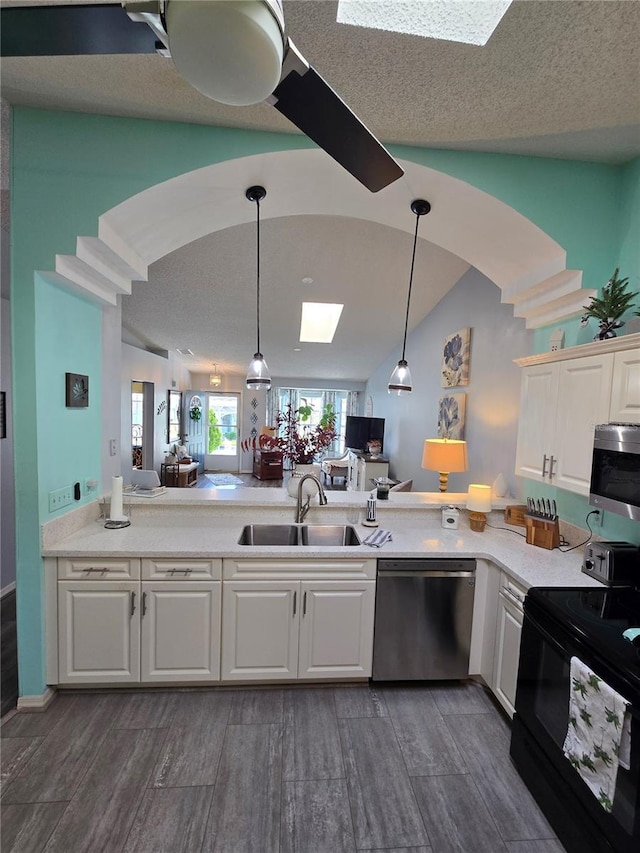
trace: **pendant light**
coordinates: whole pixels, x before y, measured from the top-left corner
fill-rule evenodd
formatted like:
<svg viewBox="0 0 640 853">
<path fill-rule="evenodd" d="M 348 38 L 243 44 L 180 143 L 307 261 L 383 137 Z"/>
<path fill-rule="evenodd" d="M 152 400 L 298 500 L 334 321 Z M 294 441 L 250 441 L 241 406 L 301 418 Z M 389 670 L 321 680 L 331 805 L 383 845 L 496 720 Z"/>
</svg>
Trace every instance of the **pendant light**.
<svg viewBox="0 0 640 853">
<path fill-rule="evenodd" d="M 257 344 L 256 351 L 249 365 L 246 380 L 246 387 L 250 389 L 261 389 L 268 390 L 272 384 L 268 368 L 260 349 L 260 203 L 266 196 L 266 188 L 259 186 L 253 186 L 246 190 L 247 199 L 256 203 L 257 213 L 256 243 L 257 251 L 257 263 L 256 291 L 257 307 L 256 315 L 257 331 Z"/>
<path fill-rule="evenodd" d="M 209 376 L 209 382 L 210 386 L 214 387 L 218 387 L 221 385 L 222 381 L 221 375 L 218 371 L 216 363 L 213 363 L 213 372 Z"/>
<path fill-rule="evenodd" d="M 410 394 L 412 390 L 412 383 L 410 371 L 405 356 L 410 303 L 413 276 L 417 241 L 419 218 L 429 212 L 431 208 L 430 203 L 421 199 L 417 199 L 411 202 L 411 211 L 416 215 L 416 221 L 413 246 L 413 250 L 410 273 L 406 312 L 403 343 L 402 356 L 390 377 L 388 387 L 388 393 L 403 396 Z"/>
</svg>

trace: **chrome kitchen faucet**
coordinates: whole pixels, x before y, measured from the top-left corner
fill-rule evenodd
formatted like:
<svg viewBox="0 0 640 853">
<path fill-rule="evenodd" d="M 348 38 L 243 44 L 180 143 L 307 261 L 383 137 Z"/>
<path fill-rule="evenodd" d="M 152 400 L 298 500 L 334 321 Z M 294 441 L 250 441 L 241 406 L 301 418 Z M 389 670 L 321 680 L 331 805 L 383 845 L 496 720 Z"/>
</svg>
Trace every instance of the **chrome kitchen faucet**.
<svg viewBox="0 0 640 853">
<path fill-rule="evenodd" d="M 319 501 L 320 505 L 327 505 L 327 499 L 322 484 L 317 476 L 308 472 L 302 476 L 299 481 L 297 493 L 296 520 L 297 523 L 302 523 L 310 507 L 310 503 L 311 495 L 308 496 L 304 504 L 302 502 L 302 488 L 303 484 L 307 479 L 311 479 L 317 484 L 319 493 Z"/>
</svg>

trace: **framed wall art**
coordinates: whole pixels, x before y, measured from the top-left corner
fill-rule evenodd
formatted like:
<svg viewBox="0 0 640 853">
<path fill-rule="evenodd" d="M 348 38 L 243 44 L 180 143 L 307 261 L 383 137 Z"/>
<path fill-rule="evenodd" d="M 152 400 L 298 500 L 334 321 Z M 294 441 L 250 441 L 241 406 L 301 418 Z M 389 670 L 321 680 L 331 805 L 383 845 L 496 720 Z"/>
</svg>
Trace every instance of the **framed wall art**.
<svg viewBox="0 0 640 853">
<path fill-rule="evenodd" d="M 439 399 L 437 431 L 437 437 L 459 440 L 464 440 L 466 397 L 466 393 L 457 393 L 444 396 Z"/>
<path fill-rule="evenodd" d="M 445 388 L 449 387 L 466 386 L 469 382 L 470 339 L 471 333 L 470 327 L 466 327 L 455 332 L 446 337 L 444 342 L 441 372 L 441 386 Z"/>
<path fill-rule="evenodd" d="M 66 407 L 75 408 L 88 407 L 89 403 L 89 377 L 86 375 L 71 373 L 65 373 L 65 403 Z"/>
</svg>

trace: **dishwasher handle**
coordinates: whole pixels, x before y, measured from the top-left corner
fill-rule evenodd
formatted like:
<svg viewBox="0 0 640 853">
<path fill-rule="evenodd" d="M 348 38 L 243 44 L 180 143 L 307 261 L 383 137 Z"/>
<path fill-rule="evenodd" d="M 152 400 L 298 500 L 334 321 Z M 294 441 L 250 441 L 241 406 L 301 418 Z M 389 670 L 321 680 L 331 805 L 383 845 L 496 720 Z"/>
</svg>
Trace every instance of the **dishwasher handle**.
<svg viewBox="0 0 640 853">
<path fill-rule="evenodd" d="M 457 571 L 435 570 L 417 570 L 413 571 L 385 570 L 378 570 L 378 577 L 387 577 L 391 578 L 406 577 L 435 578 L 468 578 L 475 577 L 475 571 Z"/>
</svg>

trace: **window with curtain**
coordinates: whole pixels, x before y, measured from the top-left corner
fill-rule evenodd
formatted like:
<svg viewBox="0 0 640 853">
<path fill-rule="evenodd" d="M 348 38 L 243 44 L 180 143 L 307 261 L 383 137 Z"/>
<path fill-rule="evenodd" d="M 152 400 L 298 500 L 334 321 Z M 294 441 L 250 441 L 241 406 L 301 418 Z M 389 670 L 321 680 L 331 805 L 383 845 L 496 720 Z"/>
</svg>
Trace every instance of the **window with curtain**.
<svg viewBox="0 0 640 853">
<path fill-rule="evenodd" d="M 312 411 L 308 423 L 312 426 L 318 425 L 326 404 L 332 405 L 336 415 L 336 438 L 326 452 L 326 456 L 341 455 L 344 451 L 344 437 L 347 414 L 357 414 L 358 392 L 354 391 L 327 389 L 281 388 L 272 388 L 267 395 L 267 422 L 272 424 L 275 420 L 275 414 L 277 410 L 284 411 L 289 404 L 296 410 L 302 406 L 312 406 Z"/>
</svg>

